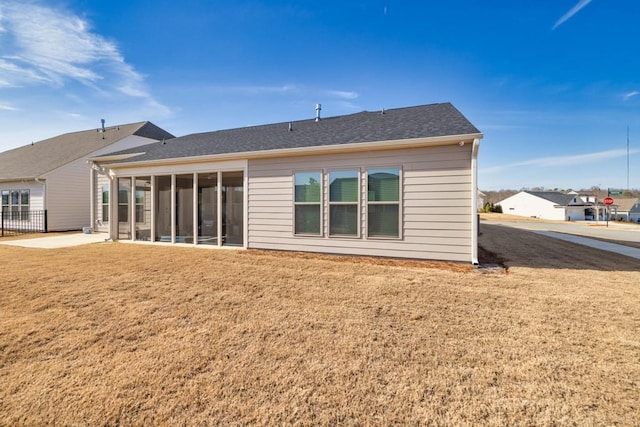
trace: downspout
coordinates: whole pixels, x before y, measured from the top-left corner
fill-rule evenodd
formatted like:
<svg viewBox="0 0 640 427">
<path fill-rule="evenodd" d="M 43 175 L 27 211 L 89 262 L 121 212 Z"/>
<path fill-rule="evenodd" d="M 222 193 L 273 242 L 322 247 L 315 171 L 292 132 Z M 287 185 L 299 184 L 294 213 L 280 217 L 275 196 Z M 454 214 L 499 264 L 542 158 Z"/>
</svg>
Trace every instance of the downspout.
<svg viewBox="0 0 640 427">
<path fill-rule="evenodd" d="M 472 255 L 471 260 L 473 265 L 479 265 L 478 254 L 479 217 L 477 204 L 478 184 L 478 175 L 477 164 L 478 152 L 480 143 L 480 139 L 474 139 L 472 150 L 472 157 L 471 161 L 472 175 L 472 201 L 471 205 L 472 231 L 471 239 L 472 245 Z"/>
</svg>

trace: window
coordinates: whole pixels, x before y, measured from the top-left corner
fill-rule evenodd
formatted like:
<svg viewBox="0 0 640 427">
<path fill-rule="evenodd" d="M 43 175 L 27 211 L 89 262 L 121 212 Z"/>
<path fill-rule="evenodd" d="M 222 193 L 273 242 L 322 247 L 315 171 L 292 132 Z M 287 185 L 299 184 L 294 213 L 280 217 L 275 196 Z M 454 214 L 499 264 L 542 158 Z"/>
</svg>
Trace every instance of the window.
<svg viewBox="0 0 640 427">
<path fill-rule="evenodd" d="M 321 235 L 321 184 L 322 176 L 321 172 L 300 172 L 294 174 L 294 190 L 295 196 L 294 198 L 295 234 L 317 235 Z"/>
<path fill-rule="evenodd" d="M 136 223 L 145 223 L 145 195 L 144 190 L 140 190 L 136 189 L 135 194 L 135 213 Z"/>
<path fill-rule="evenodd" d="M 329 171 L 329 234 L 333 236 L 358 236 L 358 229 L 359 173 L 358 170 Z"/>
<path fill-rule="evenodd" d="M 109 221 L 109 185 L 105 185 L 103 186 L 102 187 L 102 221 L 106 223 L 107 222 Z"/>
<path fill-rule="evenodd" d="M 2 212 L 8 212 L 10 211 L 9 206 L 9 199 L 10 191 L 8 190 L 3 190 L 2 193 Z"/>
<path fill-rule="evenodd" d="M 20 193 L 20 210 L 21 214 L 20 215 L 22 220 L 28 220 L 29 218 L 29 210 L 30 195 L 29 190 L 21 190 Z"/>
<path fill-rule="evenodd" d="M 375 169 L 368 169 L 367 182 L 367 223 L 368 237 L 377 237 L 396 238 L 400 237 L 400 168 L 377 168 Z"/>
<path fill-rule="evenodd" d="M 11 215 L 12 219 L 16 220 L 19 219 L 19 210 L 20 206 L 19 201 L 19 194 L 20 194 L 19 190 L 11 190 Z"/>
<path fill-rule="evenodd" d="M 30 202 L 30 190 L 26 189 L 22 190 L 2 190 L 2 205 L 1 207 L 2 211 L 6 213 L 8 218 L 14 220 L 29 220 Z"/>
</svg>

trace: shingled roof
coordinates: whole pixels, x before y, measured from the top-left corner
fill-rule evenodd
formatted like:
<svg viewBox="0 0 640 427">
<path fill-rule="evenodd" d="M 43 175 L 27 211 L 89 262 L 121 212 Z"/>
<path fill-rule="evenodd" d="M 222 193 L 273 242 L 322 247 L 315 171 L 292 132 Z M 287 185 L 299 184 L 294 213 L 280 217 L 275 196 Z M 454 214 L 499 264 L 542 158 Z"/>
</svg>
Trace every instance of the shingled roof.
<svg viewBox="0 0 640 427">
<path fill-rule="evenodd" d="M 527 193 L 552 202 L 557 205 L 562 206 L 568 206 L 573 200 L 578 195 L 570 194 L 566 194 L 559 192 L 547 192 L 525 191 Z"/>
<path fill-rule="evenodd" d="M 450 103 L 443 103 L 371 112 L 363 112 L 347 115 L 324 118 L 318 121 L 313 119 L 255 126 L 193 134 L 116 153 L 110 155 L 138 153 L 138 155 L 117 162 L 120 163 L 147 161 L 263 151 L 361 143 L 459 135 L 481 135 L 480 131 L 474 126 Z"/>
<path fill-rule="evenodd" d="M 165 138 L 174 138 L 174 136 L 148 121 L 105 128 L 105 132 L 95 129 L 68 133 L 0 153 L 0 181 L 34 179 L 75 160 L 85 157 L 126 137 L 133 135 L 158 140 Z"/>
</svg>

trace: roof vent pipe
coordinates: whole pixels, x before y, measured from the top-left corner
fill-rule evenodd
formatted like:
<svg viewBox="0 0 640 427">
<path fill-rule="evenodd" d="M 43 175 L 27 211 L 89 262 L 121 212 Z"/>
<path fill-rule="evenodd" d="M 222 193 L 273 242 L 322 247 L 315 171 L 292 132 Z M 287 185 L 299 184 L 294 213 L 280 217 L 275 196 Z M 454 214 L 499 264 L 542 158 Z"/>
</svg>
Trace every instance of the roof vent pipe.
<svg viewBox="0 0 640 427">
<path fill-rule="evenodd" d="M 317 103 L 315 106 L 316 115 L 315 120 L 316 122 L 320 121 L 320 118 L 321 104 Z"/>
</svg>

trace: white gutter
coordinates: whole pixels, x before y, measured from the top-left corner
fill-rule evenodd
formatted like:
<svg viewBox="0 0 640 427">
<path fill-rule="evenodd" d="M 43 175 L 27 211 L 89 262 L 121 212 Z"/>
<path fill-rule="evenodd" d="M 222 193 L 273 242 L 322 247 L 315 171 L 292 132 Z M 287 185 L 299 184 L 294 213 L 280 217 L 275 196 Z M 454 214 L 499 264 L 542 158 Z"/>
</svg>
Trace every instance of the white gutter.
<svg viewBox="0 0 640 427">
<path fill-rule="evenodd" d="M 472 249 L 471 260 L 473 265 L 479 265 L 478 254 L 478 237 L 479 231 L 477 198 L 478 186 L 478 173 L 477 162 L 480 140 L 474 138 L 472 150 L 471 169 L 472 174 L 471 178 L 472 192 L 472 213 L 472 237 L 471 235 Z"/>
<path fill-rule="evenodd" d="M 380 141 L 305 147 L 243 152 L 175 158 L 162 159 L 121 163 L 104 163 L 103 166 L 107 168 L 122 168 L 169 164 L 182 164 L 198 162 L 208 162 L 241 159 L 264 158 L 309 155 L 323 153 L 369 151 L 408 148 L 413 148 L 423 146 L 433 146 L 457 144 L 461 142 L 470 142 L 477 139 L 482 138 L 483 134 L 465 134 L 449 136 Z M 105 158 L 92 158 L 91 161 L 111 161 L 124 160 L 110 156 Z M 127 158 L 133 156 L 127 154 Z"/>
</svg>

